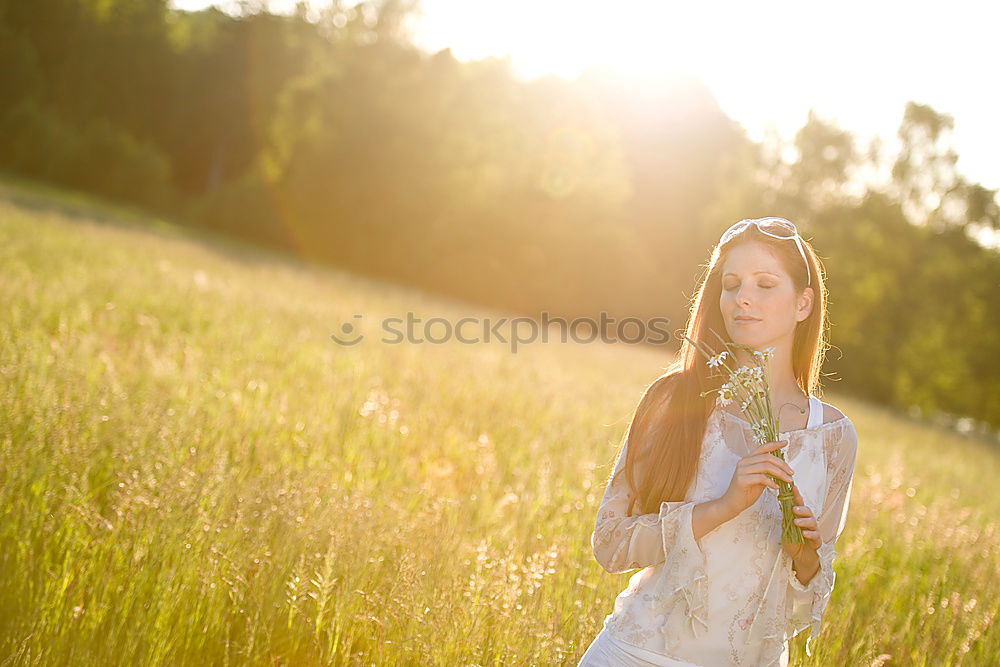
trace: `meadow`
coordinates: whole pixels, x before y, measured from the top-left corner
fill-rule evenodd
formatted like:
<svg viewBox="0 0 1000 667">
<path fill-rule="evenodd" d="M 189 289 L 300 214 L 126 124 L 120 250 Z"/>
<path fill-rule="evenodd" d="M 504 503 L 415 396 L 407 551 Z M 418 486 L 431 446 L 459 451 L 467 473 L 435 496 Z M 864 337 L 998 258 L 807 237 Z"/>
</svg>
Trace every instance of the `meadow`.
<svg viewBox="0 0 1000 667">
<path fill-rule="evenodd" d="M 589 540 L 604 485 L 632 409 L 643 389 L 671 360 L 663 353 L 630 345 L 535 343 L 512 351 L 503 343 L 387 344 L 376 340 L 384 317 L 502 317 L 500 313 L 281 256 L 213 236 L 51 193 L 27 194 L 8 187 L 0 193 L 0 664 L 287 665 L 576 665 L 629 576 L 607 574 L 592 557 Z M 837 583 L 811 658 L 804 656 L 804 632 L 792 642 L 792 665 L 1000 665 L 1000 491 L 1000 448 L 996 440 L 954 432 L 842 396 L 831 382 L 820 396 L 849 415 L 859 431 L 860 448 L 847 527 L 838 547 Z M 348 348 L 329 339 L 351 320 L 366 339 Z"/>
</svg>

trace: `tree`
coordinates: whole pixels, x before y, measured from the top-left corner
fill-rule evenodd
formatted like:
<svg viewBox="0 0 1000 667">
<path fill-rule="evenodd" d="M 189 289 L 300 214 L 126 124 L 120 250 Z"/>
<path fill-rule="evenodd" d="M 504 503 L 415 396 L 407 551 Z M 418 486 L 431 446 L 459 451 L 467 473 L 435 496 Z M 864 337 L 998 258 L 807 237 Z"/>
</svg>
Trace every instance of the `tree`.
<svg viewBox="0 0 1000 667">
<path fill-rule="evenodd" d="M 936 231 L 958 227 L 971 234 L 985 229 L 1000 230 L 1000 213 L 996 198 L 997 191 L 967 181 L 956 169 L 958 155 L 948 141 L 955 122 L 950 115 L 939 113 L 929 106 L 908 102 L 898 133 L 902 146 L 892 170 L 893 190 L 908 218 L 914 223 L 924 225 Z"/>
</svg>

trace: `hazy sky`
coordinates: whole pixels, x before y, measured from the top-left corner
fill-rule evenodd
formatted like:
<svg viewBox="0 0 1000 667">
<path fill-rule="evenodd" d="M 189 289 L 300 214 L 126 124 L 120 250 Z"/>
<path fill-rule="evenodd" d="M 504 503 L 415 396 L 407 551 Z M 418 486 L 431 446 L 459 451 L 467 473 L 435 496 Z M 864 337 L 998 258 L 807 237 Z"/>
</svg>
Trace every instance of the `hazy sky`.
<svg viewBox="0 0 1000 667">
<path fill-rule="evenodd" d="M 804 123 L 809 108 L 865 141 L 875 135 L 885 138 L 887 148 L 895 148 L 894 137 L 908 99 L 954 116 L 955 126 L 951 141 L 960 157 L 957 168 L 969 178 L 991 188 L 1000 188 L 1000 137 L 997 46 L 1000 4 L 954 0 L 948 3 L 842 0 L 836 3 L 793 2 L 676 2 L 648 0 L 593 2 L 582 0 L 505 0 L 499 3 L 470 0 L 421 0 L 422 14 L 410 24 L 415 43 L 431 52 L 447 47 L 461 60 L 495 55 L 508 56 L 516 74 L 528 78 L 551 73 L 571 79 L 591 62 L 605 63 L 639 77 L 655 76 L 657 71 L 676 69 L 692 72 L 706 82 L 725 112 L 741 124 L 758 141 L 769 126 L 788 139 Z M 174 5 L 185 9 L 228 4 L 209 0 L 175 0 Z M 271 11 L 287 11 L 296 4 L 291 0 L 271 0 Z"/>
</svg>

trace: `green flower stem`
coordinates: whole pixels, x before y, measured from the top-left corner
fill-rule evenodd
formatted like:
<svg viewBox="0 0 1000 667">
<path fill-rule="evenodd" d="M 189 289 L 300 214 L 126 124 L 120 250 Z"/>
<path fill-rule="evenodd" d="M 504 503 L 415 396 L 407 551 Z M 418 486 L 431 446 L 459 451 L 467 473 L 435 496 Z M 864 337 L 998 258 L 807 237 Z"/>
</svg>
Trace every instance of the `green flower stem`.
<svg viewBox="0 0 1000 667">
<path fill-rule="evenodd" d="M 794 494 L 791 484 L 781 479 L 776 479 L 779 486 L 779 491 L 777 498 L 782 510 L 782 543 L 803 544 L 805 540 L 800 527 L 794 523 L 794 519 L 797 518 L 792 509 L 794 506 Z M 784 460 L 784 455 L 778 452 L 778 457 Z"/>
<path fill-rule="evenodd" d="M 751 424 L 759 424 L 763 426 L 764 436 L 768 442 L 777 442 L 780 436 L 779 418 L 773 409 L 770 388 L 770 365 L 762 362 L 761 358 L 749 346 L 730 343 L 713 330 L 712 332 L 720 341 L 729 353 L 727 357 L 736 360 L 732 348 L 742 349 L 749 352 L 753 366 L 762 368 L 763 386 L 753 386 L 750 393 L 742 382 L 732 382 L 737 372 L 722 358 L 717 364 L 723 368 L 741 405 L 746 404 L 747 408 L 742 410 Z M 777 497 L 782 513 L 782 543 L 803 544 L 805 540 L 800 527 L 794 523 L 796 516 L 793 511 L 794 503 L 794 494 L 791 484 L 772 475 L 768 475 L 779 487 Z M 709 360 L 719 355 L 709 345 L 702 346 L 685 335 L 683 338 L 693 345 L 699 352 Z M 773 452 L 782 461 L 786 460 L 784 454 L 780 449 Z M 703 396 L 720 390 L 712 390 L 699 394 Z"/>
</svg>

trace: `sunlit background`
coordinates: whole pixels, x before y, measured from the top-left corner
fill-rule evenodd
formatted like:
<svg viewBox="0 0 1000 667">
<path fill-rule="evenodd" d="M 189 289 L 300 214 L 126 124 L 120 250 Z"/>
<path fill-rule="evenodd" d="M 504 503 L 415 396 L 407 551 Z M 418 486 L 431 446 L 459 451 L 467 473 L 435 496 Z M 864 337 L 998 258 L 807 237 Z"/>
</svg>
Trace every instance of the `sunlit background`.
<svg viewBox="0 0 1000 667">
<path fill-rule="evenodd" d="M 850 510 L 835 564 L 838 579 L 810 658 L 802 634 L 790 639 L 791 665 L 1000 665 L 1000 493 L 1000 222 L 995 37 L 999 9 L 987 4 L 411 1 L 0 0 L 0 660 L 3 664 L 576 665 L 628 580 L 600 568 L 590 542 L 605 483 L 639 397 L 676 356 L 692 297 L 720 233 L 741 218 L 779 215 L 793 220 L 821 258 L 828 299 L 828 342 L 817 395 L 852 419 L 860 439 Z M 580 318 L 598 341 L 510 340 L 515 315 L 527 326 L 551 317 Z M 617 340 L 623 319 L 664 322 L 667 339 Z M 445 327 L 469 320 L 498 330 L 501 339 L 441 337 Z M 411 316 L 436 325 L 387 343 L 382 324 Z M 611 318 L 603 332 L 585 322 Z"/>
<path fill-rule="evenodd" d="M 987 187 L 1000 189 L 1000 126 L 994 121 L 997 95 L 981 88 L 998 75 L 994 51 L 1000 6 L 966 0 L 949 4 L 946 12 L 938 3 L 844 1 L 833 4 L 791 1 L 741 2 L 664 2 L 656 0 L 624 0 L 612 3 L 583 0 L 509 0 L 502 2 L 475 0 L 423 0 L 409 24 L 414 43 L 431 52 L 448 47 L 459 60 L 508 57 L 515 73 L 526 78 L 553 75 L 573 79 L 590 66 L 610 66 L 640 87 L 651 79 L 687 74 L 703 78 L 726 113 L 743 125 L 753 139 L 760 141 L 769 130 L 789 139 L 805 122 L 809 108 L 866 141 L 877 136 L 894 150 L 900 111 L 908 99 L 927 104 L 956 118 L 951 139 L 959 155 L 958 169 Z M 177 8 L 198 9 L 211 5 L 235 12 L 242 6 L 236 1 L 172 0 Z M 293 13 L 296 2 L 287 0 L 260 2 L 274 12 Z M 307 5 L 317 9 L 328 5 L 323 0 L 311 0 Z"/>
</svg>

